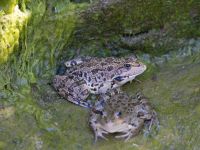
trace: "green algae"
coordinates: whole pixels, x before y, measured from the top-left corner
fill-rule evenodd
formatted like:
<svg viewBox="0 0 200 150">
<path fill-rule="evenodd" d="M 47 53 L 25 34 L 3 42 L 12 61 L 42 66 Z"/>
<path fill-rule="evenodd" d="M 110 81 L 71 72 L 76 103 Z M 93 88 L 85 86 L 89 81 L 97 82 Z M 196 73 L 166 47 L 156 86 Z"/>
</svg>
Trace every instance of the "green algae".
<svg viewBox="0 0 200 150">
<path fill-rule="evenodd" d="M 17 0 L 1 0 L 0 5 L 0 10 L 7 14 L 12 13 L 13 12 L 15 7 L 17 3 Z"/>
<path fill-rule="evenodd" d="M 123 87 L 129 94 L 133 94 L 137 91 L 142 91 L 147 96 L 157 112 L 160 122 L 160 131 L 153 130 L 149 135 L 142 132 L 136 137 L 125 143 L 110 136 L 108 141 L 99 140 L 97 143 L 93 143 L 94 138 L 88 123 L 88 110 L 74 105 L 59 97 L 49 84 L 55 72 L 57 65 L 66 59 L 78 54 L 101 56 L 105 57 L 110 55 L 123 56 L 132 53 L 132 50 L 120 46 L 119 37 L 128 30 L 132 34 L 155 28 L 157 29 L 167 24 L 169 27 L 171 35 L 177 38 L 195 38 L 199 36 L 199 26 L 198 18 L 199 14 L 198 1 L 169 1 L 163 2 L 153 1 L 135 2 L 127 0 L 125 4 L 112 6 L 105 10 L 89 14 L 87 18 L 83 18 L 83 11 L 88 7 L 88 3 L 71 3 L 70 1 L 56 0 L 47 1 L 45 0 L 18 0 L 19 9 L 23 12 L 30 11 L 31 15 L 28 21 L 17 37 L 13 41 L 15 52 L 9 56 L 8 61 L 0 66 L 0 149 L 92 149 L 198 149 L 199 145 L 199 116 L 200 112 L 199 97 L 200 99 L 199 90 L 200 73 L 199 66 L 199 54 L 192 52 L 187 54 L 188 58 L 184 59 L 181 57 L 186 56 L 175 53 L 168 54 L 173 59 L 166 59 L 163 57 L 153 58 L 160 50 L 162 55 L 169 50 L 168 43 L 159 49 L 154 47 L 155 51 L 151 52 L 151 47 L 156 40 L 151 41 L 145 45 L 139 46 L 139 56 L 144 60 L 148 67 L 147 71 L 137 79 L 143 82 L 134 82 Z M 5 15 L 12 15 L 13 11 L 2 12 L 1 18 Z M 186 47 L 187 51 L 179 49 L 182 52 L 188 52 L 191 47 Z M 174 31 L 170 23 L 176 23 Z M 148 54 L 143 57 L 143 52 L 149 53 Z M 178 50 L 175 43 L 174 50 Z M 80 48 L 80 54 L 76 51 Z M 196 45 L 198 51 L 200 46 Z M 158 63 L 161 59 L 162 65 Z M 8 24 L 7 28 L 12 29 Z M 19 40 L 19 44 L 14 42 Z"/>
<path fill-rule="evenodd" d="M 81 47 L 83 54 L 90 52 L 94 55 L 101 49 L 110 50 L 109 54 L 114 55 L 116 50 L 120 48 L 120 50 L 128 49 L 130 53 L 131 52 L 144 52 L 149 53 L 155 55 L 162 55 L 167 52 L 180 48 L 182 46 L 176 44 L 179 40 L 179 38 L 194 38 L 199 37 L 200 33 L 200 29 L 199 14 L 200 6 L 198 0 L 185 1 L 156 1 L 158 0 L 148 1 L 149 0 L 139 1 L 125 0 L 115 4 L 110 7 L 106 8 L 100 8 L 92 12 L 90 11 L 86 13 L 83 23 L 78 26 L 77 34 L 75 34 L 76 38 L 72 44 L 72 47 L 76 49 Z M 132 36 L 151 31 L 153 29 L 160 30 L 164 33 L 161 34 L 165 36 L 162 38 L 158 36 L 148 38 L 144 40 L 144 43 L 131 46 L 130 47 L 121 43 L 121 37 L 126 36 Z M 84 46 L 78 44 L 84 42 Z M 168 37 L 166 40 L 164 37 Z M 173 39 L 169 41 L 170 38 Z"/>
<path fill-rule="evenodd" d="M 19 43 L 20 32 L 21 32 L 23 27 L 26 23 L 29 16 L 29 13 L 27 12 L 21 12 L 17 5 L 15 7 L 12 13 L 5 15 L 0 16 L 0 54 L 0 64 L 8 60 L 9 57 L 12 52 L 13 54 L 14 49 L 15 49 L 18 47 Z"/>
</svg>

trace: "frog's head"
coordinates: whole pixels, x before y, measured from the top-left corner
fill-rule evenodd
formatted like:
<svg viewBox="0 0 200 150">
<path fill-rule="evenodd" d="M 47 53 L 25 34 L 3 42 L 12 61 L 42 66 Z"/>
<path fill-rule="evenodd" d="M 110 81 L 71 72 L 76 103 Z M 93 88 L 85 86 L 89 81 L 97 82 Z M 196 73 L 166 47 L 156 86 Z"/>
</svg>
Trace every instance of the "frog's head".
<svg viewBox="0 0 200 150">
<path fill-rule="evenodd" d="M 125 58 L 123 62 L 121 63 L 119 68 L 117 68 L 115 77 L 113 78 L 115 82 L 119 85 L 122 85 L 128 82 L 128 81 L 132 81 L 137 76 L 143 73 L 146 69 L 146 65 L 141 62 L 136 59 L 138 58 L 128 57 L 130 58 Z"/>
</svg>

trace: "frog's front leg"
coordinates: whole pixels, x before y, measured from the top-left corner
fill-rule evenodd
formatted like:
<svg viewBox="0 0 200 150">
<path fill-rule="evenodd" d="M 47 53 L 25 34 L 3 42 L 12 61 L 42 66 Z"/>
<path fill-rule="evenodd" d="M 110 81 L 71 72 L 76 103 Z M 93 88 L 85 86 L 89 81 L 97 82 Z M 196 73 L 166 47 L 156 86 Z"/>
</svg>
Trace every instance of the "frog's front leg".
<svg viewBox="0 0 200 150">
<path fill-rule="evenodd" d="M 111 96 L 113 96 L 122 92 L 121 88 L 119 87 L 116 88 L 107 90 L 107 92 L 105 93 L 100 94 L 100 97 L 106 101 L 107 100 L 111 98 Z"/>
<path fill-rule="evenodd" d="M 95 141 L 93 142 L 97 142 L 98 138 L 99 137 L 106 140 L 108 139 L 104 136 L 104 134 L 108 134 L 108 132 L 103 129 L 101 125 L 101 123 L 100 125 L 97 121 L 97 117 L 98 119 L 99 114 L 92 110 L 91 109 L 91 114 L 89 124 L 90 122 L 90 125 L 92 128 L 94 132 L 95 136 Z"/>
<path fill-rule="evenodd" d="M 86 56 L 85 57 L 81 57 L 75 58 L 71 60 L 67 61 L 64 63 L 66 67 L 70 67 L 81 64 L 82 63 L 89 61 L 91 58 L 92 57 Z"/>
<path fill-rule="evenodd" d="M 116 88 L 114 89 L 108 90 L 107 93 L 104 93 L 100 94 L 98 99 L 95 104 L 95 110 L 102 111 L 104 107 L 106 101 L 111 98 L 111 96 L 115 95 L 121 92 L 121 89 L 120 88 Z"/>
<path fill-rule="evenodd" d="M 123 91 L 120 89 L 122 88 L 118 87 L 116 88 L 115 88 L 109 91 L 111 95 L 112 96 L 118 94 Z"/>
<path fill-rule="evenodd" d="M 54 77 L 53 84 L 54 88 L 55 88 L 59 95 L 63 97 L 69 101 L 83 107 L 90 108 L 92 107 L 92 105 L 90 101 L 86 100 L 89 95 L 89 92 L 86 85 L 84 81 L 76 81 L 67 76 L 63 76 L 57 75 Z"/>
<path fill-rule="evenodd" d="M 152 126 L 156 126 L 155 127 L 158 131 L 160 127 L 159 121 L 157 115 L 157 114 L 154 110 L 151 112 L 152 113 L 148 115 L 145 119 L 145 124 L 144 122 L 145 127 L 146 131 L 145 129 L 146 132 L 150 132 L 150 131 L 152 127 Z"/>
</svg>

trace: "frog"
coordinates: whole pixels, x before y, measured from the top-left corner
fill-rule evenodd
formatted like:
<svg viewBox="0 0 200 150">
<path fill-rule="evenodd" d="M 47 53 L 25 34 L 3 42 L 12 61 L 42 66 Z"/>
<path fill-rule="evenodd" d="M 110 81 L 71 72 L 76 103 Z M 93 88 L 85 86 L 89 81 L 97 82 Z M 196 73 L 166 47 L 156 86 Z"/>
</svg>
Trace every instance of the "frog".
<svg viewBox="0 0 200 150">
<path fill-rule="evenodd" d="M 90 113 L 89 122 L 90 126 L 92 129 L 94 133 L 95 137 L 95 143 L 99 137 L 103 139 L 108 140 L 104 135 L 116 133 L 115 138 L 119 138 L 123 139 L 127 141 L 132 137 L 138 135 L 141 130 L 144 126 L 149 132 L 151 130 L 152 124 L 159 128 L 159 123 L 156 111 L 153 108 L 150 104 L 148 98 L 147 98 L 140 92 L 139 92 L 134 96 L 130 96 L 126 93 L 122 91 L 114 95 L 107 97 L 107 100 L 100 104 L 99 103 L 95 105 L 96 109 L 91 109 Z M 102 100 L 106 97 L 101 97 Z"/>
<path fill-rule="evenodd" d="M 62 75 L 55 75 L 53 82 L 53 86 L 59 95 L 63 97 L 69 101 L 83 107 L 90 108 L 94 107 L 90 99 L 89 101 L 87 97 L 91 94 L 99 95 L 103 95 L 112 91 L 120 91 L 120 87 L 126 83 L 135 79 L 135 77 L 143 73 L 147 68 L 145 64 L 138 60 L 135 56 L 123 57 L 118 58 L 116 57 L 110 57 L 102 58 L 85 56 L 87 57 L 80 57 L 69 60 L 64 63 L 67 69 Z"/>
</svg>

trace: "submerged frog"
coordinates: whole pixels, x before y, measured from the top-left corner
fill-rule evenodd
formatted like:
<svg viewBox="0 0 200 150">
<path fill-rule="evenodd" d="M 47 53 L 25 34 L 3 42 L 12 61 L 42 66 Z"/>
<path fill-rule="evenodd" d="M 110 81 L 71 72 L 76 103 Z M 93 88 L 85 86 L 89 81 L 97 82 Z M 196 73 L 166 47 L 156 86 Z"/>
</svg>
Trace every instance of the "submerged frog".
<svg viewBox="0 0 200 150">
<path fill-rule="evenodd" d="M 122 58 L 117 58 L 111 57 L 105 58 L 89 57 L 77 58 L 66 62 L 65 64 L 67 68 L 66 72 L 62 75 L 57 75 L 54 77 L 53 84 L 54 88 L 58 91 L 59 94 L 68 100 L 76 104 L 84 107 L 91 108 L 92 106 L 91 102 L 87 98 L 90 93 L 95 94 L 103 94 L 107 93 L 112 90 L 118 88 L 129 81 L 132 81 L 137 76 L 143 73 L 146 69 L 146 65 L 139 61 L 133 56 L 132 57 Z"/>
<path fill-rule="evenodd" d="M 97 107 L 95 110 L 91 110 L 89 121 L 90 125 L 92 128 L 94 132 L 95 136 L 95 141 L 97 141 L 98 137 L 100 137 L 104 139 L 108 139 L 103 135 L 106 134 L 113 133 L 117 133 L 116 138 L 124 138 L 126 142 L 128 140 L 132 137 L 138 134 L 142 127 L 145 125 L 148 129 L 150 131 L 152 124 L 158 124 L 156 113 L 152 108 L 149 103 L 147 99 L 142 94 L 138 94 L 134 97 L 129 96 L 125 93 L 119 92 L 121 93 L 119 93 L 108 98 L 108 100 L 104 101 L 102 105 L 104 106 L 100 108 L 98 103 Z"/>
</svg>

